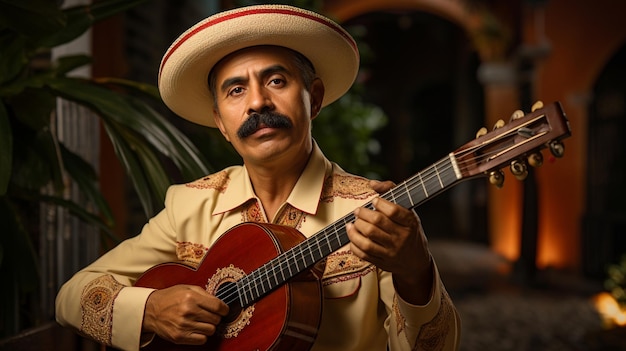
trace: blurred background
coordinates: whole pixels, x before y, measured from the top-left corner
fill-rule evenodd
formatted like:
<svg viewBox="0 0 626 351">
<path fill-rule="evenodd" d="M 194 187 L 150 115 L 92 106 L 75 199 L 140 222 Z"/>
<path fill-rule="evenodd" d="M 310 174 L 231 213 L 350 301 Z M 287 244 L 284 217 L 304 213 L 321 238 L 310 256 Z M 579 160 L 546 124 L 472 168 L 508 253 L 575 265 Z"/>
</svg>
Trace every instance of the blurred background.
<svg viewBox="0 0 626 351">
<path fill-rule="evenodd" d="M 315 137 L 327 156 L 353 173 L 400 182 L 474 139 L 481 126 L 491 130 L 500 118 L 507 123 L 515 109 L 530 112 L 535 101 L 560 102 L 569 120 L 572 136 L 563 140 L 566 152 L 560 158 L 543 149 L 543 166 L 529 169 L 528 178 L 519 182 L 506 167 L 501 189 L 482 178 L 464 182 L 417 208 L 445 283 L 464 321 L 461 350 L 626 350 L 626 139 L 620 134 L 626 130 L 626 2 L 615 0 L 357 0 L 302 0 L 281 2 L 319 11 L 340 23 L 357 39 L 363 64 L 354 87 L 344 98 L 327 107 L 313 124 Z M 0 350 L 95 350 L 104 349 L 54 324 L 54 297 L 62 282 L 118 242 L 137 234 L 147 219 L 160 210 L 166 185 L 189 181 L 241 161 L 217 131 L 191 124 L 172 114 L 160 101 L 155 88 L 161 56 L 176 37 L 196 22 L 223 9 L 269 2 L 201 0 L 86 1 L 0 1 L 0 96 L 4 104 L 0 114 L 0 153 L 3 231 L 0 243 L 0 273 L 3 279 L 0 330 Z"/>
</svg>

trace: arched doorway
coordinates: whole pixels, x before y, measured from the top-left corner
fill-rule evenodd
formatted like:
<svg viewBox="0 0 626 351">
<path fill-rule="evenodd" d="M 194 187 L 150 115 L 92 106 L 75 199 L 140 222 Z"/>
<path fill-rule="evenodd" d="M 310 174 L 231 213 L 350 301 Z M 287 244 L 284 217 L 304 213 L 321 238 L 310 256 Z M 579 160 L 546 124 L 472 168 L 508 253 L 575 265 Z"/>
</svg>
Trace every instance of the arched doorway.
<svg viewBox="0 0 626 351">
<path fill-rule="evenodd" d="M 413 9 L 399 10 L 378 10 L 358 15 L 343 22 L 344 26 L 361 35 L 360 41 L 365 45 L 361 69 L 368 100 L 381 107 L 389 118 L 388 125 L 377 135 L 383 148 L 379 160 L 389 171 L 387 178 L 397 182 L 403 180 L 430 165 L 472 138 L 484 122 L 482 87 L 475 76 L 480 61 L 463 28 L 437 15 Z M 430 238 L 452 238 L 487 243 L 486 208 L 483 181 L 464 183 L 421 206 L 417 211 L 423 219 L 425 228 Z"/>
<path fill-rule="evenodd" d="M 584 271 L 592 277 L 605 278 L 607 264 L 616 263 L 621 255 L 626 253 L 626 198 L 626 137 L 626 66 L 626 45 L 623 45 L 607 64 L 597 79 L 593 88 L 593 100 L 589 109 L 588 134 L 588 159 L 586 190 L 586 207 L 583 219 L 583 237 L 582 254 Z"/>
</svg>

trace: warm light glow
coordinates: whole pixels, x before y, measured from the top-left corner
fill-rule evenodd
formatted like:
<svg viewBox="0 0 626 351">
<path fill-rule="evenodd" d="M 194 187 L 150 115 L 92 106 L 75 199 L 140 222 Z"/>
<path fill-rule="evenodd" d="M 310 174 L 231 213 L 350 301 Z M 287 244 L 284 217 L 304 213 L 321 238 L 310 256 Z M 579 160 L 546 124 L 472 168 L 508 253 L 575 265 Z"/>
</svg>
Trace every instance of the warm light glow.
<svg viewBox="0 0 626 351">
<path fill-rule="evenodd" d="M 504 184 L 506 185 L 501 189 L 490 188 L 489 193 L 489 200 L 493 205 L 490 209 L 490 224 L 492 233 L 490 237 L 491 243 L 491 248 L 497 253 L 501 255 L 510 261 L 515 261 L 519 258 L 520 250 L 521 222 L 522 215 L 521 202 L 514 199 L 519 199 L 521 191 L 521 182 L 516 182 L 512 181 Z M 507 171 L 505 177 L 513 178 Z"/>
<path fill-rule="evenodd" d="M 620 306 L 613 296 L 607 292 L 603 292 L 594 296 L 593 301 L 596 308 L 600 314 L 604 322 L 605 327 L 626 326 L 626 308 Z"/>
<path fill-rule="evenodd" d="M 563 238 L 568 237 L 560 231 L 548 228 L 549 229 L 541 228 L 545 230 L 540 230 L 541 234 L 538 239 L 537 256 L 537 267 L 540 269 L 545 269 L 549 267 L 561 269 L 568 267 L 567 256 L 567 251 L 571 251 L 569 246 L 572 243 L 564 242 Z"/>
</svg>

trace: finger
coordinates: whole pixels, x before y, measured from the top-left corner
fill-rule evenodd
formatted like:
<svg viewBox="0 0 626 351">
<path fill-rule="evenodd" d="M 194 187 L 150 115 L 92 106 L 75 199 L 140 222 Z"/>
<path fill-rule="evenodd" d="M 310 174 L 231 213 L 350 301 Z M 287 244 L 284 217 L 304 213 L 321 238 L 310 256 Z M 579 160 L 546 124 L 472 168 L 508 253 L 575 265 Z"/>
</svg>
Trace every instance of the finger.
<svg viewBox="0 0 626 351">
<path fill-rule="evenodd" d="M 229 306 L 221 300 L 213 295 L 206 292 L 205 293 L 204 297 L 200 299 L 199 303 L 199 307 L 200 307 L 204 310 L 217 315 L 223 317 L 227 315 L 229 311 Z"/>
<path fill-rule="evenodd" d="M 219 324 L 219 320 L 217 323 L 205 322 L 196 322 L 191 325 L 188 329 L 191 333 L 190 335 L 200 335 L 211 336 L 215 334 L 217 330 L 217 325 Z"/>
<path fill-rule="evenodd" d="M 360 231 L 359 231 L 354 223 L 349 223 L 346 228 L 347 230 L 348 236 L 351 242 L 351 250 L 356 256 L 360 258 L 368 261 L 374 263 L 382 257 L 384 253 L 384 247 L 367 237 Z"/>
<path fill-rule="evenodd" d="M 381 198 L 376 198 L 372 200 L 375 211 L 384 215 L 384 219 L 388 219 L 392 222 L 404 227 L 414 227 L 417 223 L 417 218 L 415 212 L 394 203 Z M 383 221 L 382 218 L 378 218 L 379 222 L 377 224 L 382 227 L 388 228 L 392 223 Z M 377 217 L 372 217 L 370 218 L 374 219 Z"/>
<path fill-rule="evenodd" d="M 382 244 L 378 238 L 386 234 L 382 233 L 380 227 L 385 220 L 386 220 L 382 214 L 375 211 L 364 208 L 360 208 L 355 210 L 355 220 L 353 223 L 355 229 L 358 234 L 363 237 L 370 241 L 380 244 Z"/>
<path fill-rule="evenodd" d="M 380 194 L 385 192 L 389 190 L 395 186 L 395 183 L 391 181 L 386 181 L 370 180 L 369 184 L 371 188 Z"/>
<path fill-rule="evenodd" d="M 384 246 L 388 243 L 390 239 L 389 237 L 396 235 L 398 231 L 403 229 L 403 226 L 399 228 L 399 224 L 392 220 L 390 217 L 396 209 L 390 208 L 384 208 L 380 211 L 376 205 L 381 204 L 382 200 L 373 201 L 376 208 L 372 210 L 365 208 L 357 208 L 354 213 L 356 218 L 355 224 L 361 233 L 368 238 Z"/>
</svg>

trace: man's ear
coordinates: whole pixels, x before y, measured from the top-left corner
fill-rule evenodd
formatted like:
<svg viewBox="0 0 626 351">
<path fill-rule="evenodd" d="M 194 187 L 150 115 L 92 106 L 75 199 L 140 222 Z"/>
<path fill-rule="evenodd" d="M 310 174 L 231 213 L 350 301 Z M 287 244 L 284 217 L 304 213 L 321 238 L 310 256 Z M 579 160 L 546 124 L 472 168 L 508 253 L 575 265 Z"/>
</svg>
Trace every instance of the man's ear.
<svg viewBox="0 0 626 351">
<path fill-rule="evenodd" d="M 316 118 L 320 113 L 324 96 L 325 90 L 324 84 L 320 78 L 315 78 L 312 83 L 310 88 L 311 102 L 311 119 Z"/>
<path fill-rule="evenodd" d="M 217 108 L 213 108 L 213 117 L 216 125 L 226 140 L 226 141 L 230 142 L 230 140 L 227 134 L 222 121 L 221 116 L 218 111 Z"/>
</svg>

